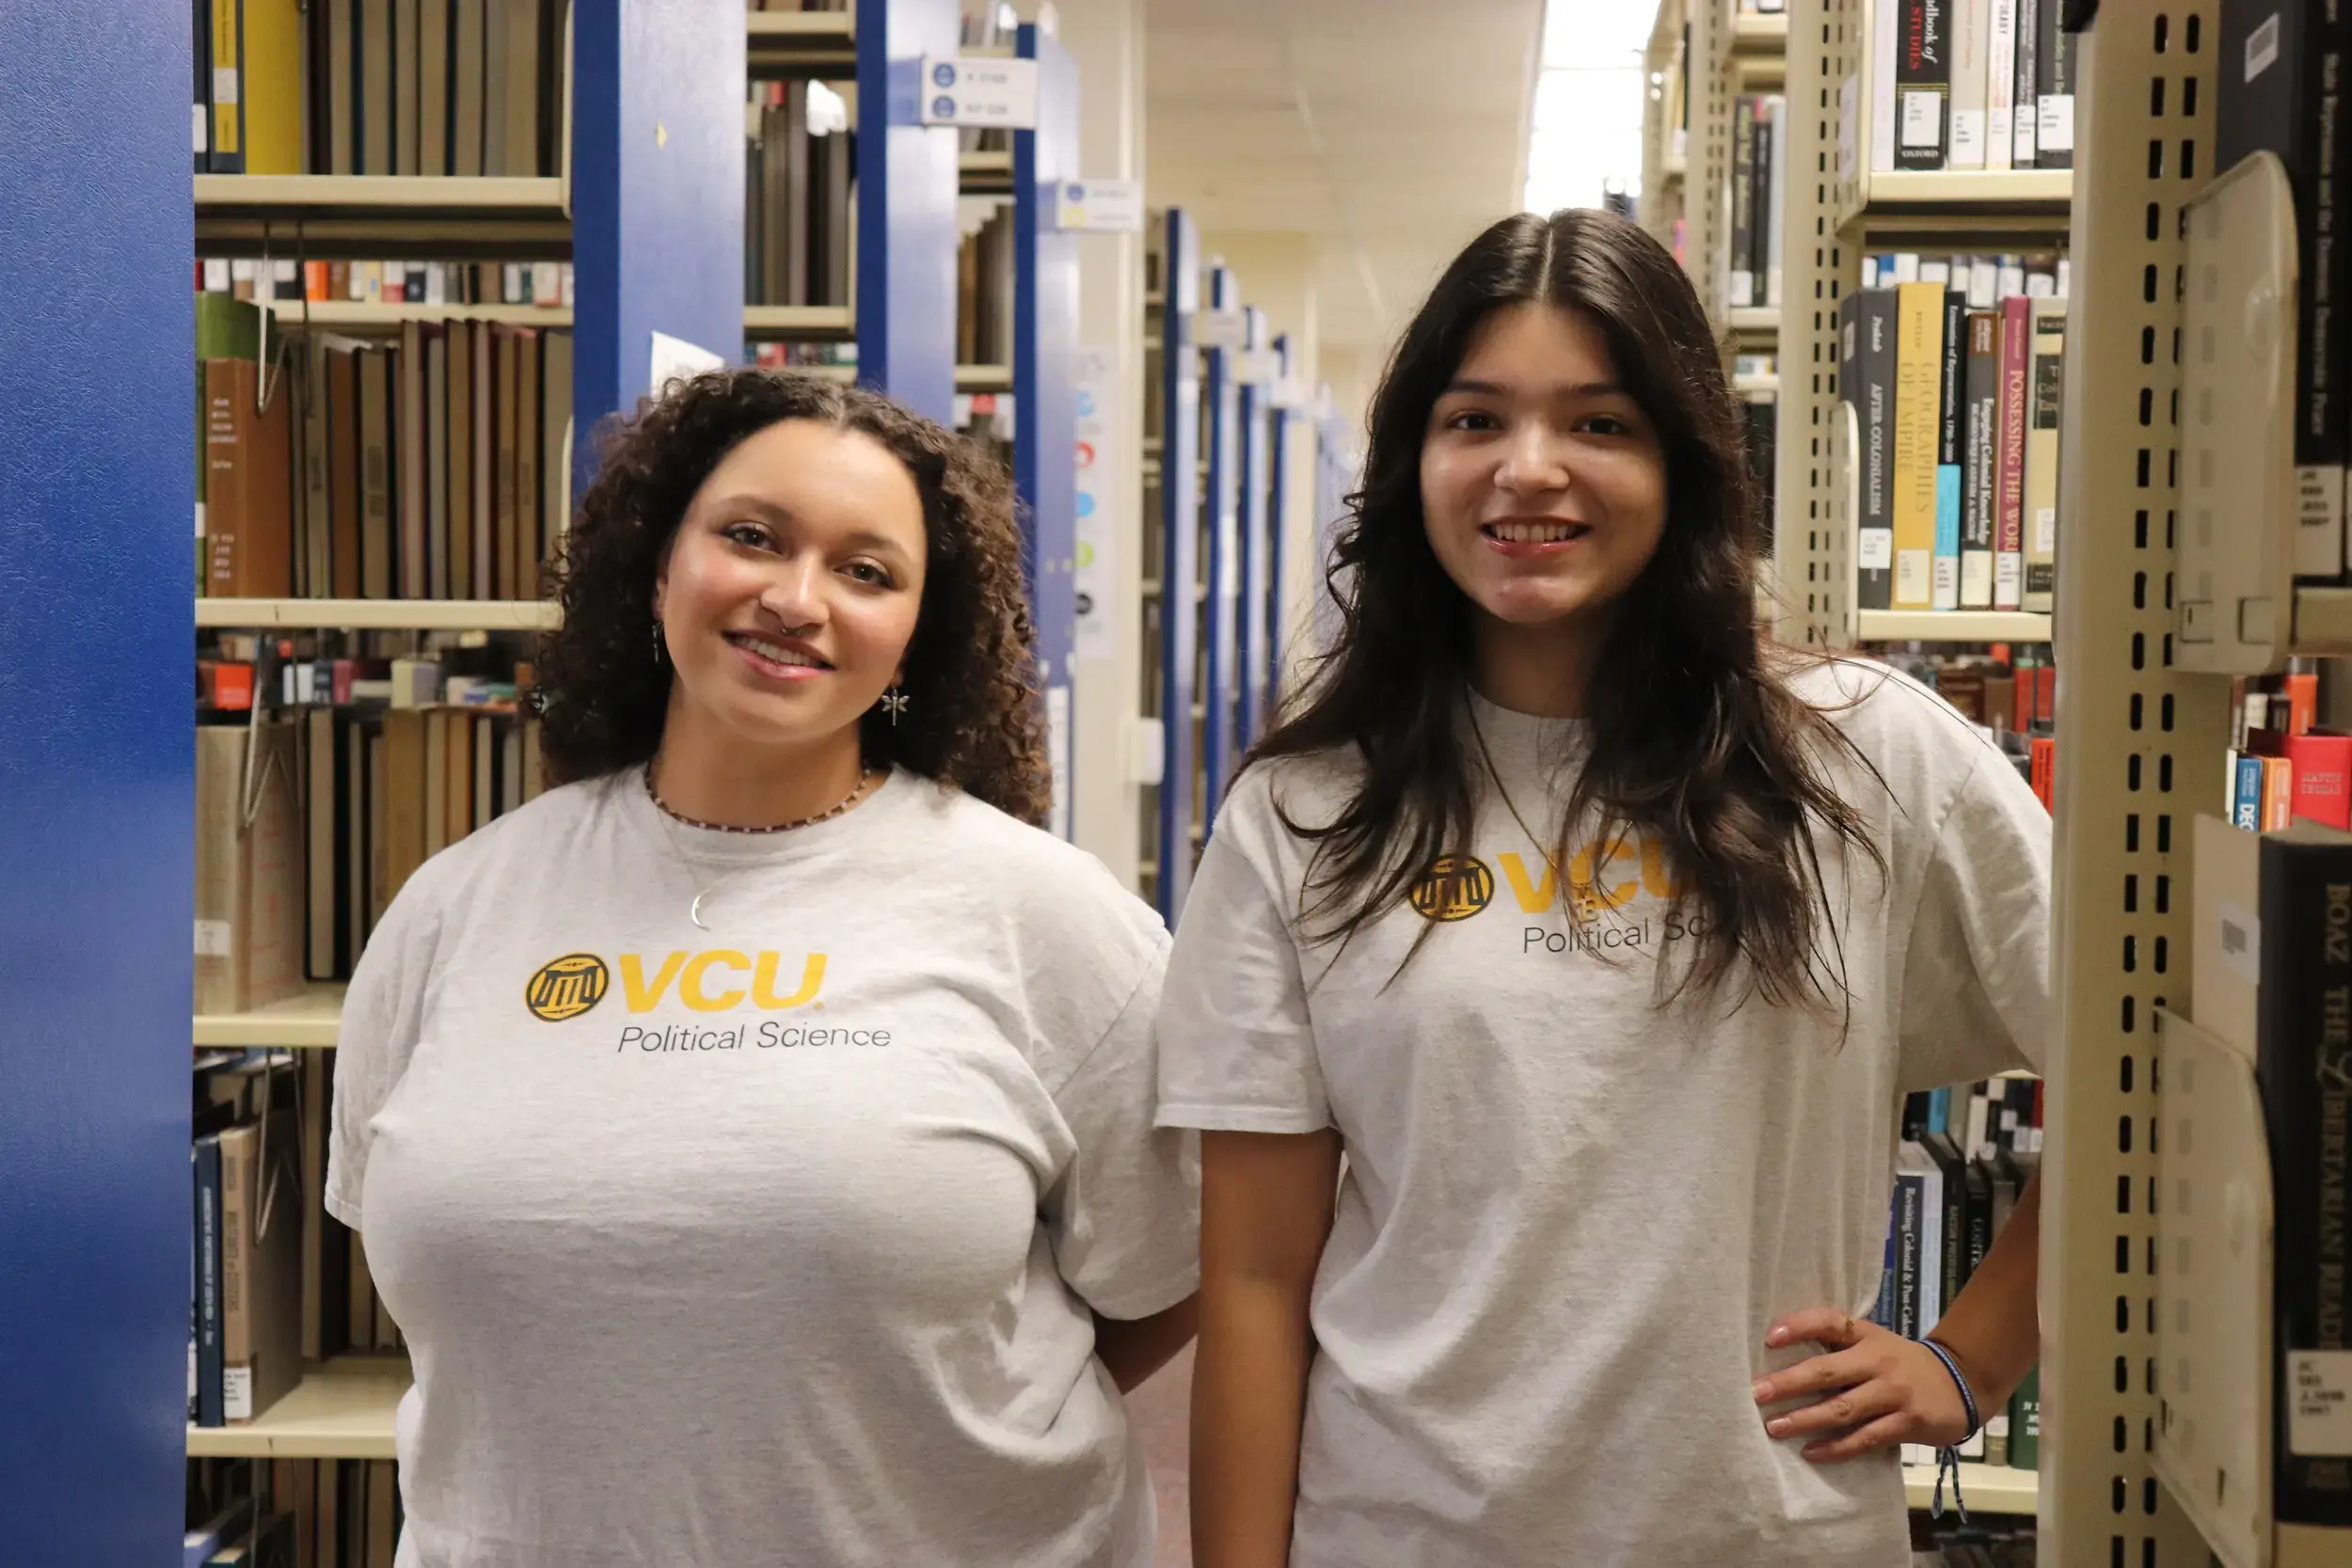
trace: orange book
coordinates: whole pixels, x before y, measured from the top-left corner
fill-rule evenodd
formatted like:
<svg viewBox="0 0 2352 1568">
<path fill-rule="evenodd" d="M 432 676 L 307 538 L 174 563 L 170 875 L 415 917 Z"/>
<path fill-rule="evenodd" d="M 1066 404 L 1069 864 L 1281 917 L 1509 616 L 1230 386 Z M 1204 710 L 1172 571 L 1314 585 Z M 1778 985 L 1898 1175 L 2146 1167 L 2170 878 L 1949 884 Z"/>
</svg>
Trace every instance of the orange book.
<svg viewBox="0 0 2352 1568">
<path fill-rule="evenodd" d="M 2264 756 L 2262 760 L 2262 825 L 2265 832 L 2282 830 L 2291 826 L 2293 820 L 2294 766 L 2286 756 Z"/>
</svg>

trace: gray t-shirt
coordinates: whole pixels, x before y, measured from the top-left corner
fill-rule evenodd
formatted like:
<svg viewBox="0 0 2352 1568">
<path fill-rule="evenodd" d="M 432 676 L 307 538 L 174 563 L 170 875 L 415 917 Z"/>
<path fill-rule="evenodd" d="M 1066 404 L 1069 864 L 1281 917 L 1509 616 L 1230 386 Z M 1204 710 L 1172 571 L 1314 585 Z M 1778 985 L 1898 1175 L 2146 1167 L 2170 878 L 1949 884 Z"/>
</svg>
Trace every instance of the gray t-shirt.
<svg viewBox="0 0 2352 1568">
<path fill-rule="evenodd" d="M 689 830 L 659 815 L 635 773 L 556 790 L 430 861 L 400 894 L 352 983 L 341 1034 L 327 1208 L 364 1233 L 375 1284 L 410 1341 L 417 1380 L 397 1422 L 406 1522 L 400 1568 L 611 1568 L 941 1563 L 1148 1568 L 1153 1539 L 1151 1482 L 1114 1383 L 1094 1355 L 1091 1316 L 1142 1318 L 1182 1301 L 1197 1284 L 1197 1139 L 1152 1129 L 1152 1024 L 1168 941 L 1157 919 L 1089 856 L 967 798 L 900 773 L 844 817 L 774 836 Z M 698 890 L 708 932 L 688 919 Z"/>
<path fill-rule="evenodd" d="M 1813 1305 L 1867 1311 L 1882 1270 L 1901 1095 L 2040 1061 L 2048 1013 L 2049 819 L 2008 761 L 1931 692 L 1878 668 L 1846 663 L 1797 676 L 1885 780 L 1835 758 L 1833 774 L 1887 853 L 1887 876 L 1821 842 L 1852 997 L 1851 1023 L 1789 1007 L 1655 1006 L 1656 963 L 1688 939 L 1668 912 L 1672 868 L 1640 837 L 1582 847 L 1564 873 L 1600 907 L 1587 922 L 1570 918 L 1547 859 L 1565 786 L 1585 753 L 1582 726 L 1470 706 L 1528 833 L 1489 788 L 1467 853 L 1430 870 L 1406 906 L 1367 927 L 1343 951 L 1297 918 L 1311 845 L 1284 829 L 1273 802 L 1305 824 L 1324 821 L 1346 777 L 1328 758 L 1250 771 L 1220 815 L 1180 925 L 1161 1016 L 1162 1125 L 1284 1134 L 1337 1127 L 1348 1157 L 1337 1217 L 1315 1283 L 1293 1568 L 1898 1568 L 1907 1561 L 1905 1505 L 1895 1453 L 1823 1467 L 1764 1433 L 1750 1383 L 1801 1354 L 1763 1349 L 1777 1317 Z"/>
</svg>

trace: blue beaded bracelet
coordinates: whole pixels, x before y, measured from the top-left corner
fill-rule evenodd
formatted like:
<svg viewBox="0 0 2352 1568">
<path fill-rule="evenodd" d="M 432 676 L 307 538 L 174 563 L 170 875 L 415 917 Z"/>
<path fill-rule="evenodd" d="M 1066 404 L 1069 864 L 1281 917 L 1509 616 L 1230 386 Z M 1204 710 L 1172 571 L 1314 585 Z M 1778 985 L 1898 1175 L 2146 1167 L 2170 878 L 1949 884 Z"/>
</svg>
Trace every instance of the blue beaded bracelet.
<svg viewBox="0 0 2352 1568">
<path fill-rule="evenodd" d="M 1963 1526 L 1968 1521 L 1960 1481 L 1960 1458 L 1957 1443 L 1938 1449 L 1936 1481 L 1931 1502 L 1931 1517 L 1941 1519 L 1943 1510 L 1943 1489 L 1947 1474 L 1951 1482 L 1954 1506 Z M 1953 1354 L 1938 1341 L 1929 1337 L 1919 1341 L 1936 1356 L 1952 1378 L 1963 1401 L 1968 1426 L 1958 1441 L 1964 1442 L 1976 1434 L 1981 1424 L 1979 1414 L 1974 1396 Z"/>
</svg>

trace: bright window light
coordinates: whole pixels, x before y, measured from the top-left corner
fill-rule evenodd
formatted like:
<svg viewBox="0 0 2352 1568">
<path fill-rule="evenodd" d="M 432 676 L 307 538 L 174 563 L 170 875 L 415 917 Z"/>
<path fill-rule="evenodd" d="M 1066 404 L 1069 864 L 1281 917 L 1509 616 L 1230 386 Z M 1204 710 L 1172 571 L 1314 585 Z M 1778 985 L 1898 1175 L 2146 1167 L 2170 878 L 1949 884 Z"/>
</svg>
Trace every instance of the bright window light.
<svg viewBox="0 0 2352 1568">
<path fill-rule="evenodd" d="M 1530 211 L 1548 212 L 1565 206 L 1598 206 L 1608 187 L 1638 192 L 1642 163 L 1642 134 L 1645 90 L 1642 55 L 1652 24 L 1649 12 L 1627 0 L 1547 0 L 1542 54 L 1532 113 L 1525 205 Z"/>
</svg>

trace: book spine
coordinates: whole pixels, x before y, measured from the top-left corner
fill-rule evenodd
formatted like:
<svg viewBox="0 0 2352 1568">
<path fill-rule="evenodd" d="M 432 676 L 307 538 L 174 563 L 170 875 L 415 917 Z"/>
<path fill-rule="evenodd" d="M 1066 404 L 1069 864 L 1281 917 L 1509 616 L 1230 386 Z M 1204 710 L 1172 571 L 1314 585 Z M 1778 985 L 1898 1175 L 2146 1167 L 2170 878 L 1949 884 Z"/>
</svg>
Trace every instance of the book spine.
<svg viewBox="0 0 2352 1568">
<path fill-rule="evenodd" d="M 2069 168 L 2073 167 L 2074 38 L 2062 27 L 2063 7 L 2056 0 L 2042 0 L 2037 8 L 2036 86 L 2037 89 L 2037 141 L 2036 166 L 2042 168 Z"/>
<path fill-rule="evenodd" d="M 246 1125 L 227 1130 L 219 1138 L 221 1204 L 219 1232 L 221 1258 L 223 1423 L 232 1425 L 249 1422 L 253 1417 L 253 1311 L 254 1268 L 253 1227 L 257 1211 L 255 1199 L 254 1129 Z"/>
<path fill-rule="evenodd" d="M 1728 304 L 1736 309 L 1753 306 L 1754 191 L 1756 124 L 1756 100 L 1743 96 L 1736 99 L 1733 113 L 1730 243 L 1729 246 Z"/>
<path fill-rule="evenodd" d="M 1900 27 L 1897 140 L 1894 167 L 1912 170 L 1942 169 L 1946 164 L 1947 134 L 1946 119 L 1951 80 L 1947 31 L 1947 0 L 1899 0 L 1896 8 Z"/>
<path fill-rule="evenodd" d="M 1950 150 L 1947 166 L 1957 169 L 1984 168 L 1986 161 L 1988 79 L 1992 0 L 1951 0 L 1950 19 L 1952 39 L 1951 98 L 1949 112 Z"/>
<path fill-rule="evenodd" d="M 2263 758 L 2241 754 L 2234 758 L 2235 785 L 2232 802 L 2232 818 L 2241 830 L 2261 832 L 2264 788 Z"/>
<path fill-rule="evenodd" d="M 2280 1524 L 2352 1527 L 2352 1466 L 2344 1439 L 2352 1421 L 2352 1248 L 2347 1245 L 2346 1127 L 2352 1123 L 2352 846 L 2266 839 L 2260 847 L 2260 940 L 2256 1074 L 2266 1122 L 2275 1198 L 2274 1308 L 2275 1356 L 2274 1510 Z"/>
<path fill-rule="evenodd" d="M 1936 487 L 1942 359 L 1940 340 L 1945 289 L 1933 283 L 1899 284 L 1895 416 L 1891 481 L 1895 560 L 1894 610 L 1925 611 L 1933 608 L 1932 575 L 1937 518 Z"/>
<path fill-rule="evenodd" d="M 2028 302 L 2020 296 L 2003 299 L 2000 328 L 1999 427 L 1996 455 L 1997 499 L 1994 537 L 1994 609 L 2021 610 L 2024 587 L 2024 479 L 2028 405 L 2028 371 L 2030 353 L 2030 322 Z"/>
<path fill-rule="evenodd" d="M 1868 8 L 1872 43 L 1872 58 L 1869 73 L 1871 133 L 1868 165 L 1875 171 L 1892 170 L 1898 164 L 1899 84 L 1907 0 L 1874 0 Z"/>
<path fill-rule="evenodd" d="M 2292 764 L 2283 756 L 2262 757 L 2261 815 L 2264 832 L 2276 832 L 2291 826 L 2294 788 Z"/>
<path fill-rule="evenodd" d="M 2064 300 L 2050 298 L 2031 301 L 2031 416 L 2026 458 L 2025 578 L 2022 607 L 2026 611 L 2047 613 L 2054 609 L 2057 567 L 2058 474 L 2066 316 Z"/>
<path fill-rule="evenodd" d="M 1887 1232 L 1883 1250 L 1882 1273 L 1876 1302 L 1869 1316 L 1871 1322 L 1893 1332 L 1897 1323 L 1896 1304 L 1898 1263 L 1898 1228 L 1899 1224 L 1901 1196 L 1899 1189 L 1890 1197 Z"/>
<path fill-rule="evenodd" d="M 1772 130 L 1770 164 L 1765 174 L 1768 209 L 1763 266 L 1765 278 L 1765 305 L 1777 309 L 1783 305 L 1785 282 L 1784 261 L 1787 172 L 1791 127 L 1786 96 L 1775 95 L 1767 100 Z"/>
<path fill-rule="evenodd" d="M 1896 413 L 1897 326 L 1894 290 L 1866 290 L 1856 296 L 1857 375 L 1855 380 L 1861 512 L 1857 539 L 1857 608 L 1865 610 L 1893 609 L 1895 551 L 1893 472 Z"/>
<path fill-rule="evenodd" d="M 222 1163 L 219 1137 L 208 1134 L 196 1143 L 197 1231 L 195 1240 L 199 1309 L 198 1315 L 199 1403 L 198 1425 L 217 1428 L 224 1423 L 221 1213 L 222 1210 Z"/>
<path fill-rule="evenodd" d="M 1997 486 L 1998 356 L 1999 317 L 1991 311 L 1972 311 L 1965 316 L 1964 434 L 1961 522 L 1960 607 L 1964 610 L 1990 610 L 1993 606 L 1995 494 Z"/>
<path fill-rule="evenodd" d="M 1947 289 L 1942 322 L 1934 556 L 1932 570 L 1933 609 L 1951 611 L 1961 607 L 1962 512 L 1964 485 L 1964 453 L 1966 420 L 1965 373 L 1967 362 L 1965 293 Z"/>
<path fill-rule="evenodd" d="M 2039 1396 L 2039 1366 L 2028 1371 L 2009 1404 L 2008 1458 L 2010 1467 L 2027 1470 L 2038 1470 L 2040 1401 Z"/>
<path fill-rule="evenodd" d="M 2038 166 L 2038 60 L 2041 11 L 2045 0 L 2015 0 L 2012 87 L 2014 109 L 2012 120 L 2011 166 L 2022 169 Z M 2054 8 L 2058 0 L 2046 0 Z"/>
<path fill-rule="evenodd" d="M 2004 171 L 2013 166 L 2017 0 L 1991 0 L 1986 69 L 1986 168 Z"/>
</svg>

